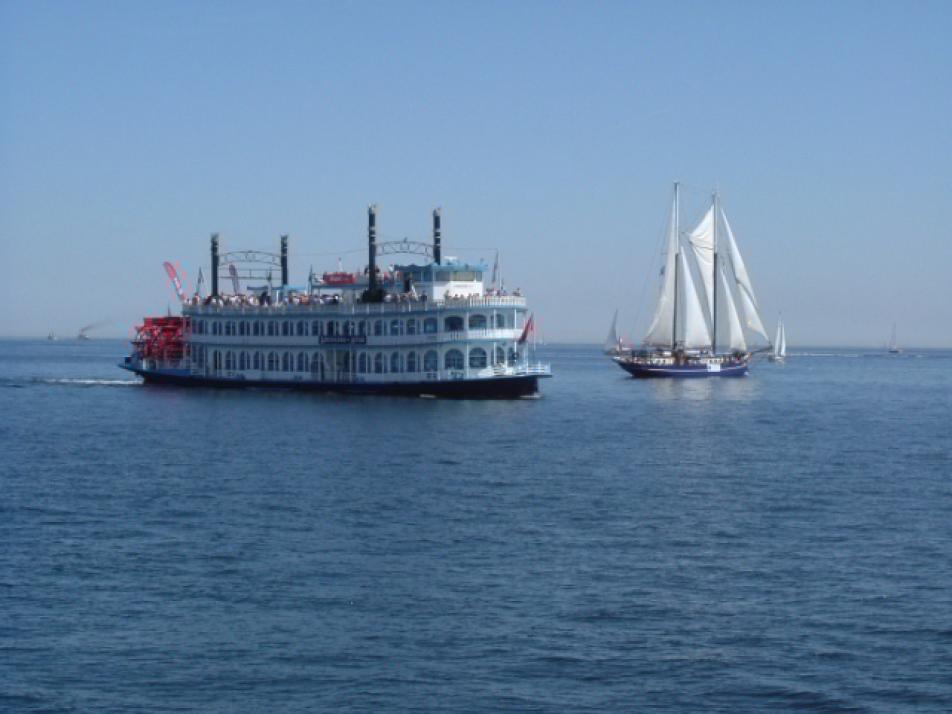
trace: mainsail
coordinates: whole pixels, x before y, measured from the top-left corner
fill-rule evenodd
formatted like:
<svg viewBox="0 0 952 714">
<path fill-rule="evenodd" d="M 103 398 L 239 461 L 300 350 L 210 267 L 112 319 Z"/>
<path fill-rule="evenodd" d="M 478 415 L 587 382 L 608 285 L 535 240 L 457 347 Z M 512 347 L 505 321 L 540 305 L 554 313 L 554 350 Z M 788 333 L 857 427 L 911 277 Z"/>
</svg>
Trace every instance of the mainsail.
<svg viewBox="0 0 952 714">
<path fill-rule="evenodd" d="M 654 316 L 644 341 L 648 345 L 668 348 L 672 347 L 675 340 L 674 329 L 677 277 L 676 259 L 678 252 L 677 219 L 677 196 L 675 196 L 674 203 L 668 225 L 667 238 L 663 266 L 661 270 L 662 284 Z"/>
<path fill-rule="evenodd" d="M 714 256 L 715 252 L 714 237 L 714 211 L 713 206 L 706 211 L 704 216 L 688 237 L 702 282 L 705 302 L 708 316 L 712 316 L 714 312 Z"/>
<path fill-rule="evenodd" d="M 684 252 L 680 254 L 680 281 L 683 287 L 682 300 L 682 318 L 679 323 L 683 337 L 683 346 L 687 349 L 698 349 L 709 347 L 711 343 L 711 336 L 703 306 L 700 299 Z"/>
<path fill-rule="evenodd" d="M 760 316 L 756 298 L 752 286 L 745 264 L 738 248 L 726 214 L 721 210 L 721 218 L 726 229 L 725 233 L 727 237 L 728 251 L 736 285 L 740 294 L 744 323 L 748 329 L 762 336 L 765 340 L 769 339 Z"/>
</svg>

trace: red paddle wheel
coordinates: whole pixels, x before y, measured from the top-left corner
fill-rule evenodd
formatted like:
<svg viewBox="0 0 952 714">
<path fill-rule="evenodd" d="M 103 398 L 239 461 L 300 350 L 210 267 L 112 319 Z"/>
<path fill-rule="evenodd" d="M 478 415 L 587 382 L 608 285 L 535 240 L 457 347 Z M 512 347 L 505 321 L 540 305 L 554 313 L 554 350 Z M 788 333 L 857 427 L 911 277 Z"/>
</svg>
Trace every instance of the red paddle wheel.
<svg viewBox="0 0 952 714">
<path fill-rule="evenodd" d="M 181 360 L 184 355 L 184 332 L 186 324 L 185 318 L 170 316 L 166 317 L 145 317 L 142 325 L 136 327 L 136 335 L 132 342 L 139 360 L 148 359 L 165 362 L 173 362 Z"/>
</svg>

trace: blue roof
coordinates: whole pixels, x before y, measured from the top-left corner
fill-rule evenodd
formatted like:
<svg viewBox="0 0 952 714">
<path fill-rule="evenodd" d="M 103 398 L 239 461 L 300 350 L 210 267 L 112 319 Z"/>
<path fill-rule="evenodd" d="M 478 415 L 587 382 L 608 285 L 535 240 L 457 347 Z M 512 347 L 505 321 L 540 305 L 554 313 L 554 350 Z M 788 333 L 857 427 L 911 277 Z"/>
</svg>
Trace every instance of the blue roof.
<svg viewBox="0 0 952 714">
<path fill-rule="evenodd" d="M 443 262 L 439 264 L 431 263 L 423 265 L 412 264 L 402 265 L 394 265 L 394 269 L 402 271 L 413 270 L 421 270 L 427 268 L 432 268 L 448 270 L 471 271 L 484 271 L 488 270 L 487 264 L 481 262 L 477 263 L 449 262 Z"/>
</svg>

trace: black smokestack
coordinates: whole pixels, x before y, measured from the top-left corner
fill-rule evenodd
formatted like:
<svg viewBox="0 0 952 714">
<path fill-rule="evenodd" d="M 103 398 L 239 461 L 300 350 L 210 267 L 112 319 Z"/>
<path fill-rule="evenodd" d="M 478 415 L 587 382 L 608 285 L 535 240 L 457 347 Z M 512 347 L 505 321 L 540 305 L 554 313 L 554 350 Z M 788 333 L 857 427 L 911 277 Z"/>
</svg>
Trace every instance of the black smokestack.
<svg viewBox="0 0 952 714">
<path fill-rule="evenodd" d="M 218 296 L 218 281 L 219 259 L 219 236 L 217 233 L 211 235 L 211 296 Z"/>
<path fill-rule="evenodd" d="M 376 234 L 376 218 L 377 208 L 375 204 L 371 204 L 368 208 L 368 288 L 365 292 L 363 297 L 364 301 L 371 302 L 380 302 L 383 298 L 383 291 L 378 285 L 376 270 L 376 255 L 377 251 Z"/>
<path fill-rule="evenodd" d="M 441 209 L 438 208 L 433 211 L 433 254 L 435 263 L 440 264 L 441 262 Z"/>
<path fill-rule="evenodd" d="M 368 255 L 369 277 L 369 289 L 371 293 L 375 292 L 377 287 L 376 266 L 376 205 L 371 204 L 368 209 Z"/>
<path fill-rule="evenodd" d="M 280 256 L 281 260 L 281 283 L 282 287 L 286 287 L 289 283 L 288 274 L 288 236 L 284 234 L 281 238 L 281 252 Z"/>
</svg>

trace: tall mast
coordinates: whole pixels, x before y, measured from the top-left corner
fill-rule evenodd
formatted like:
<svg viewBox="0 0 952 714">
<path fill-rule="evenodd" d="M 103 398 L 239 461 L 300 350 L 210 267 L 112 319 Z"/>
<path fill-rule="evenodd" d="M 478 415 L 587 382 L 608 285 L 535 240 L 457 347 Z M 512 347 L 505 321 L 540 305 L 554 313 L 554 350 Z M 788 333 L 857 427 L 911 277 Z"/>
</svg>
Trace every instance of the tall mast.
<svg viewBox="0 0 952 714">
<path fill-rule="evenodd" d="M 717 192 L 715 191 L 713 195 L 712 220 L 713 220 L 712 227 L 713 234 L 712 243 L 713 258 L 712 263 L 713 267 L 712 284 L 712 346 L 711 348 L 712 354 L 716 354 L 717 319 L 716 315 L 717 311 L 717 213 L 718 206 L 717 201 Z"/>
<path fill-rule="evenodd" d="M 679 183 L 675 181 L 674 188 L 674 217 L 675 251 L 674 294 L 673 325 L 672 326 L 672 351 L 676 350 L 677 340 L 677 322 L 678 300 L 678 271 L 680 252 L 679 223 Z"/>
</svg>

